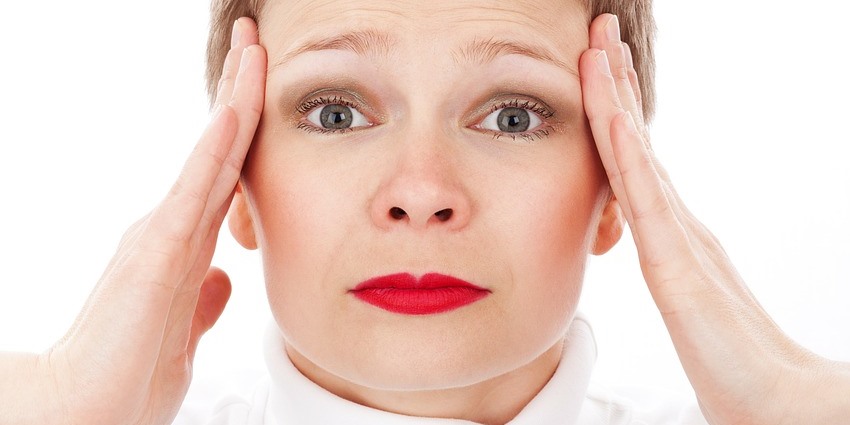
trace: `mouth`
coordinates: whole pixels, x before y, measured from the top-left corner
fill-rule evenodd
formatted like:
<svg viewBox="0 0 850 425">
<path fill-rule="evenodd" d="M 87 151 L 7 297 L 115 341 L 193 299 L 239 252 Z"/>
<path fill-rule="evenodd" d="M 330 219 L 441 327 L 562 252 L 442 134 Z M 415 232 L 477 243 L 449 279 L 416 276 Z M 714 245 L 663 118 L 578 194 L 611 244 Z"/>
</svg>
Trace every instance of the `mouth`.
<svg viewBox="0 0 850 425">
<path fill-rule="evenodd" d="M 422 315 L 442 313 L 457 309 L 483 299 L 492 292 L 455 277 L 434 273 L 428 273 L 417 279 L 414 275 L 407 273 L 399 273 L 390 275 L 375 277 L 362 282 L 350 291 L 358 299 L 372 305 L 394 313 L 413 315 Z"/>
</svg>

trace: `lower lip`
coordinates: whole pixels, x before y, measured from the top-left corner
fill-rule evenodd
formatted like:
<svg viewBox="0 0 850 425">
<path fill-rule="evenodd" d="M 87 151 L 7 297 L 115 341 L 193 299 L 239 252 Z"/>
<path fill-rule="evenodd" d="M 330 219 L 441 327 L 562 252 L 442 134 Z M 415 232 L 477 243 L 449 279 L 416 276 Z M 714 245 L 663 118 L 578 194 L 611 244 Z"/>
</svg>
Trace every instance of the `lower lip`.
<svg viewBox="0 0 850 425">
<path fill-rule="evenodd" d="M 391 312 L 410 315 L 421 315 L 434 314 L 451 311 L 473 303 L 489 295 L 489 291 L 463 286 L 449 286 L 437 288 L 374 288 L 362 289 L 352 292 L 358 299 L 375 306 Z"/>
</svg>

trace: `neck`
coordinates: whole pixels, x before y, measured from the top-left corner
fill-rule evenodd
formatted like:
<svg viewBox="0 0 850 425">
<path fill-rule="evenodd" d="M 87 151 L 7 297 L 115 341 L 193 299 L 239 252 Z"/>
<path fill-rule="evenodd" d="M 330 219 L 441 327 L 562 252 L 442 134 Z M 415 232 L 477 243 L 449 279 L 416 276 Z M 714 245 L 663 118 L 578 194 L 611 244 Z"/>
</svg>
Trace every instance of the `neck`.
<svg viewBox="0 0 850 425">
<path fill-rule="evenodd" d="M 470 386 L 439 390 L 417 391 L 396 391 L 378 390 L 358 385 L 327 372 L 303 356 L 287 344 L 286 351 L 295 367 L 306 377 L 333 394 L 350 401 L 373 408 L 389 412 L 412 416 L 438 418 L 461 419 L 488 425 L 498 425 L 507 423 L 517 415 L 537 394 L 546 384 L 555 372 L 561 358 L 564 340 L 558 342 L 528 364 L 510 372 Z"/>
</svg>

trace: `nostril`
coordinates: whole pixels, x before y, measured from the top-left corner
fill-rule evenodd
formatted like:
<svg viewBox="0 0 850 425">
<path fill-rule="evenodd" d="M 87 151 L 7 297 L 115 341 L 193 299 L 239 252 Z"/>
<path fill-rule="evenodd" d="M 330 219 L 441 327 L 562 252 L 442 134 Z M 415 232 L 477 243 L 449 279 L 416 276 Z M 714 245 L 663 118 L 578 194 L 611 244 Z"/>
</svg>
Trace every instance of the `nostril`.
<svg viewBox="0 0 850 425">
<path fill-rule="evenodd" d="M 435 213 L 435 215 L 439 220 L 444 222 L 449 220 L 453 214 L 453 210 L 451 209 L 444 209 Z"/>
<path fill-rule="evenodd" d="M 395 219 L 398 220 L 403 218 L 407 216 L 407 214 L 403 209 L 396 207 L 392 207 L 389 212 L 390 216 Z"/>
</svg>

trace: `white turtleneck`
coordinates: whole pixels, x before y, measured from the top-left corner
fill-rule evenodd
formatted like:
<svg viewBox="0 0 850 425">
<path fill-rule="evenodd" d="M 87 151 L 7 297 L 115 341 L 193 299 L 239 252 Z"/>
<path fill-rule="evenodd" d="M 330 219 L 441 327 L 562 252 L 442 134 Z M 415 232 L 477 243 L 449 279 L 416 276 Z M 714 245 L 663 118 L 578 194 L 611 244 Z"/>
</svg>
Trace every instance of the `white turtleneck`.
<svg viewBox="0 0 850 425">
<path fill-rule="evenodd" d="M 204 400 L 188 400 L 175 421 L 174 425 L 293 425 L 316 424 L 375 425 L 475 425 L 467 420 L 414 417 L 386 412 L 361 405 L 338 397 L 312 382 L 299 372 L 291 362 L 285 352 L 283 339 L 276 326 L 271 325 L 265 337 L 265 355 L 269 376 L 262 380 L 249 397 L 229 396 L 219 401 L 212 411 Z M 561 360 L 553 376 L 543 388 L 508 425 L 706 425 L 694 402 L 668 398 L 641 391 L 630 391 L 628 398 L 590 384 L 591 371 L 596 357 L 596 346 L 591 329 L 583 318 L 577 317 L 573 322 L 567 335 Z"/>
</svg>

